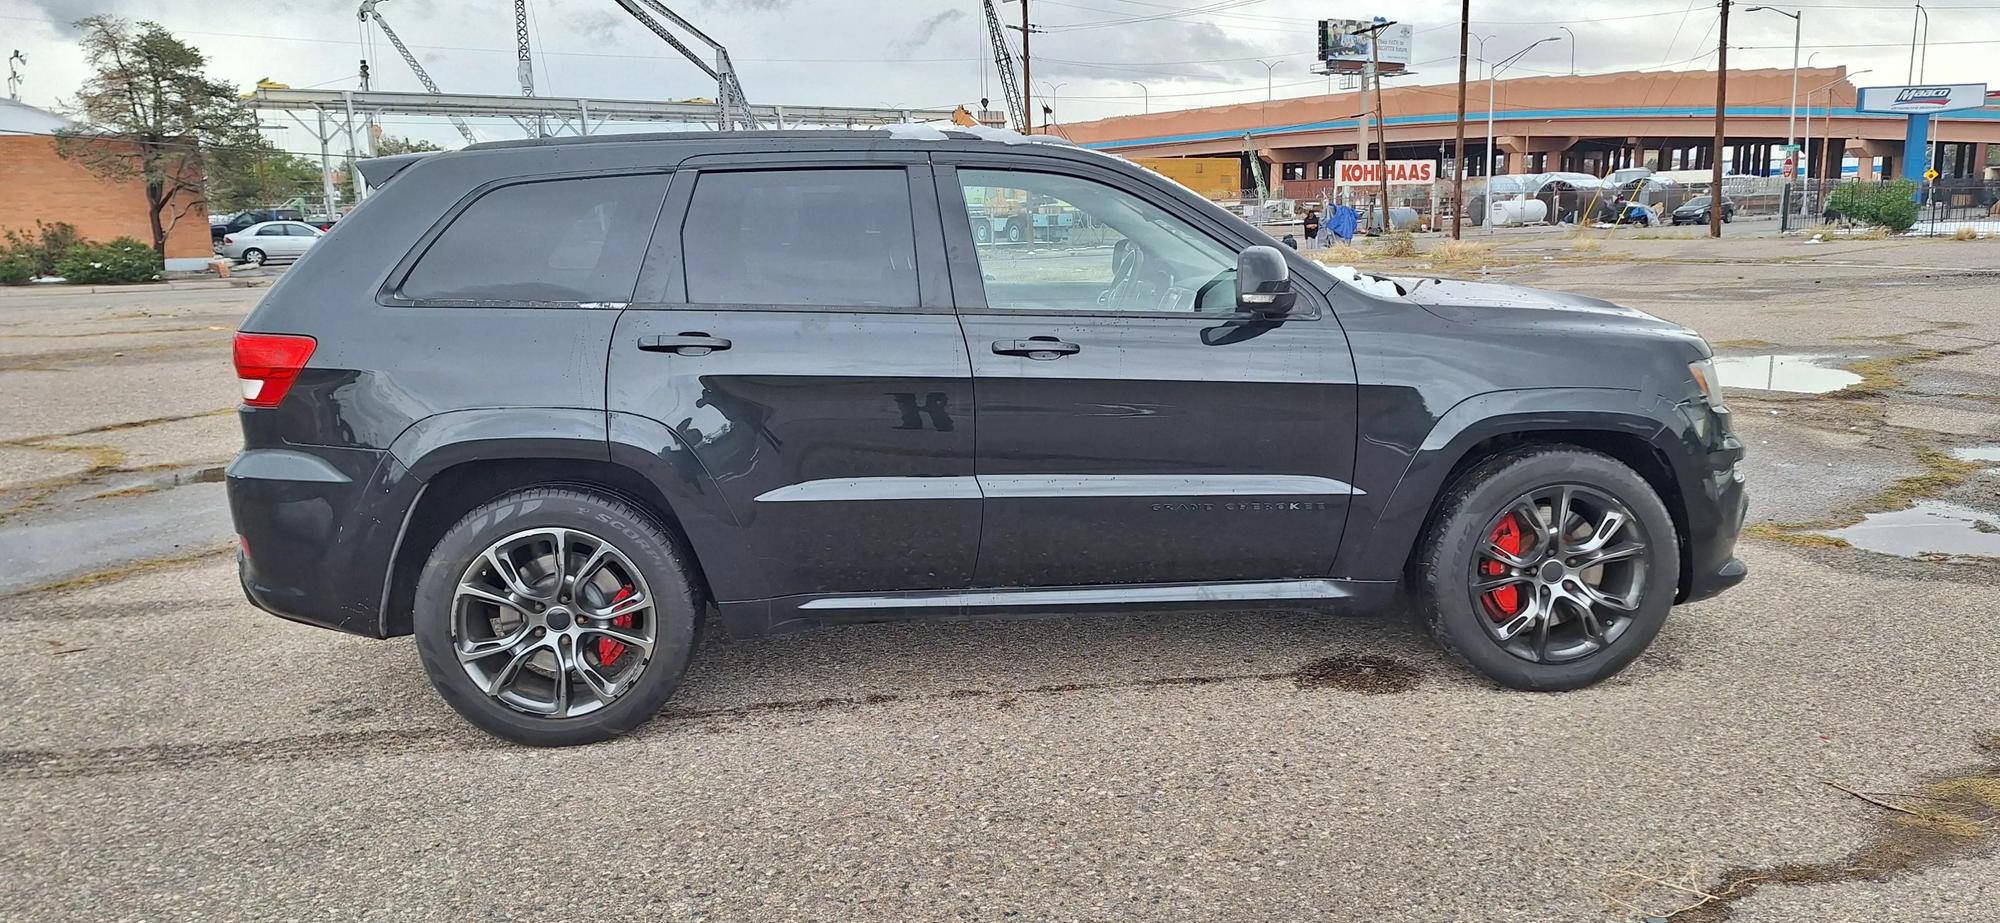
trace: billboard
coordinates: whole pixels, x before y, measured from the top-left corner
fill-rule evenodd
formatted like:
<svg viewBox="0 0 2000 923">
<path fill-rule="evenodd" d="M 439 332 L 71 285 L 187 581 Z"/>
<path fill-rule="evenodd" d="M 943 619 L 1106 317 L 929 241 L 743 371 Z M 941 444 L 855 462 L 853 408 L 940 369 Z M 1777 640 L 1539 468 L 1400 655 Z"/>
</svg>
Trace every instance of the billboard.
<svg viewBox="0 0 2000 923">
<path fill-rule="evenodd" d="M 1319 57 L 1330 69 L 1342 71 L 1357 71 L 1371 59 L 1371 44 L 1380 44 L 1372 53 L 1379 55 L 1380 68 L 1385 74 L 1405 70 L 1411 61 L 1413 45 L 1413 27 L 1406 23 L 1397 23 L 1372 33 L 1356 34 L 1360 31 L 1388 21 L 1380 16 L 1372 20 L 1327 19 L 1318 22 L 1318 41 Z"/>
<path fill-rule="evenodd" d="M 1987 105 L 1986 84 L 1939 85 L 1866 87 L 1858 89 L 1857 107 L 1859 111 L 1875 113 L 1924 114 L 1979 108 Z"/>
<path fill-rule="evenodd" d="M 1355 186 L 1378 186 L 1382 180 L 1382 167 L 1386 166 L 1389 185 L 1430 185 L 1436 181 L 1436 162 L 1431 160 L 1388 160 L 1385 165 L 1374 161 L 1341 160 L 1335 163 L 1334 178 L 1336 187 Z"/>
</svg>

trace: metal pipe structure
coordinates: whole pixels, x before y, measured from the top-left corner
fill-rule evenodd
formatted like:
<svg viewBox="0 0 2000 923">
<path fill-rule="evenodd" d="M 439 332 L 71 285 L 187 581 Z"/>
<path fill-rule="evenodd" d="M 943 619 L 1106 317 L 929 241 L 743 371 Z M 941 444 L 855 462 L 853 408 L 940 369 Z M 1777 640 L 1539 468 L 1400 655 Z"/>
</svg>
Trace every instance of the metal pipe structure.
<svg viewBox="0 0 2000 923">
<path fill-rule="evenodd" d="M 351 96 L 356 111 L 448 117 L 532 118 L 536 115 L 568 121 L 586 111 L 593 126 L 608 122 L 653 122 L 689 125 L 714 122 L 717 108 L 709 103 L 618 99 L 525 97 L 510 95 L 367 92 L 262 88 L 252 93 L 241 104 L 254 109 L 301 111 L 340 111 Z M 759 120 L 776 120 L 781 110 L 787 123 L 829 127 L 873 126 L 916 121 L 949 121 L 952 109 L 897 109 L 873 107 L 755 105 L 748 108 L 748 115 Z"/>
</svg>

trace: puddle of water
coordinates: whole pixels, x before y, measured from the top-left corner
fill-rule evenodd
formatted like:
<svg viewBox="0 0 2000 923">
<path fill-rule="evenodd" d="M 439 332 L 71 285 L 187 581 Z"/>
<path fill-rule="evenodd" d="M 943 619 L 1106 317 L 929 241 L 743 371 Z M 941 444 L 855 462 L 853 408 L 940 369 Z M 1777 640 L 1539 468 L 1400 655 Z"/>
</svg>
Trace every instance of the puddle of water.
<svg viewBox="0 0 2000 923">
<path fill-rule="evenodd" d="M 1909 509 L 1891 512 L 1869 514 L 1862 523 L 1824 533 L 1845 540 L 1855 547 L 1874 552 L 1909 557 L 1932 553 L 1967 556 L 2000 557 L 2000 516 L 1953 504 L 1935 501 L 1924 501 Z"/>
<path fill-rule="evenodd" d="M 1957 460 L 1976 462 L 2000 462 L 2000 446 L 1982 446 L 1978 447 L 1963 447 L 1953 449 L 1951 453 Z M 1988 468 L 1988 473 L 2000 473 L 2000 468 Z"/>
<path fill-rule="evenodd" d="M 1761 356 L 1715 357 L 1713 363 L 1722 386 L 1731 388 L 1817 394 L 1835 391 L 1859 383 L 1862 379 L 1859 374 L 1821 364 L 1843 357 L 1802 355 L 1765 355 Z"/>
</svg>

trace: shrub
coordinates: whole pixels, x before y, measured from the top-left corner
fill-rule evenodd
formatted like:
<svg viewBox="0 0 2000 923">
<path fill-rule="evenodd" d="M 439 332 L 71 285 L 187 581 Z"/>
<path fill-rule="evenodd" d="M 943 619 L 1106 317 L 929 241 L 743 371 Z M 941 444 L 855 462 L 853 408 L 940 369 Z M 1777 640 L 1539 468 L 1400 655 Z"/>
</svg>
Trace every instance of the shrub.
<svg viewBox="0 0 2000 923">
<path fill-rule="evenodd" d="M 151 247 L 130 237 L 121 237 L 104 244 L 78 244 L 69 248 L 57 264 L 55 273 L 76 284 L 107 284 L 145 282 L 156 278 L 161 272 L 161 262 Z"/>
<path fill-rule="evenodd" d="M 1922 208 L 1916 200 L 1917 186 L 1910 180 L 1900 179 L 1884 184 L 1849 183 L 1838 187 L 1829 198 L 1828 206 L 1830 210 L 1853 221 L 1879 227 L 1898 234 L 1914 226 Z"/>
<path fill-rule="evenodd" d="M 85 242 L 74 226 L 64 222 L 45 224 L 38 219 L 32 231 L 9 229 L 3 233 L 4 246 L 0 246 L 0 256 L 11 256 L 26 260 L 34 275 L 55 275 L 57 264 L 69 249 Z"/>
<path fill-rule="evenodd" d="M 1918 190 L 1915 183 L 1905 178 L 1882 186 L 1876 193 L 1871 223 L 1898 233 L 1909 230 L 1916 222 L 1920 214 L 1920 205 L 1915 199 Z"/>
<path fill-rule="evenodd" d="M 32 280 L 36 274 L 32 261 L 24 255 L 11 252 L 0 252 L 0 284 L 9 285 L 17 285 L 26 283 Z"/>
</svg>

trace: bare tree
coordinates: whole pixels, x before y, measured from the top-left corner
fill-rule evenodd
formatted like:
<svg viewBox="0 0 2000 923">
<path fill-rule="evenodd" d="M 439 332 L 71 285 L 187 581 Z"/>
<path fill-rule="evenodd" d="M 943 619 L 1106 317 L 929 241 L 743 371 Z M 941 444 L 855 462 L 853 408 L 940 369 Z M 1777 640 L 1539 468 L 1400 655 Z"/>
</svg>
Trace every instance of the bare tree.
<svg viewBox="0 0 2000 923">
<path fill-rule="evenodd" d="M 92 73 L 67 109 L 84 124 L 57 133 L 58 155 L 81 164 L 95 174 L 114 181 L 140 181 L 145 189 L 153 249 L 164 258 L 168 236 L 183 216 L 204 213 L 203 175 L 214 152 L 258 144 L 254 118 L 239 104 L 235 88 L 204 76 L 205 56 L 152 21 L 133 24 L 114 16 L 98 15 L 76 21 Z"/>
</svg>

